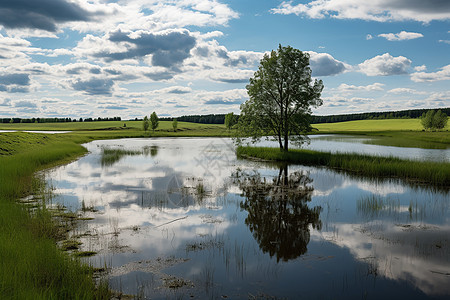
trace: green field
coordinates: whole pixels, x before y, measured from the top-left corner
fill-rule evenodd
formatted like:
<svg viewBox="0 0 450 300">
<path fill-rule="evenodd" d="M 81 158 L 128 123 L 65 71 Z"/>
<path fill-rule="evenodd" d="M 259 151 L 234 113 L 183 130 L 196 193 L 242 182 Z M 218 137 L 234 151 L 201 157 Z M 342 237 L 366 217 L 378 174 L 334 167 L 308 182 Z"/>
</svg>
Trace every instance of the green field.
<svg viewBox="0 0 450 300">
<path fill-rule="evenodd" d="M 136 132 L 143 133 L 142 127 L 143 123 L 142 121 L 97 121 L 93 122 L 76 122 L 54 123 L 12 123 L 10 124 L 0 123 L 0 130 L 28 130 L 59 131 L 93 131 L 100 130 Z M 198 133 L 202 133 L 202 131 L 226 131 L 224 124 L 203 124 L 184 122 L 178 122 L 178 128 L 176 132 L 183 133 L 195 131 Z M 156 132 L 173 132 L 172 123 L 171 121 L 160 121 Z M 150 129 L 149 132 L 153 132 Z"/>
<path fill-rule="evenodd" d="M 332 132 L 368 132 L 391 131 L 421 131 L 423 128 L 420 122 L 420 119 L 383 119 L 381 120 L 362 120 L 343 122 L 336 123 L 332 123 L 312 124 L 313 127 L 318 129 L 321 132 L 327 133 Z"/>
</svg>

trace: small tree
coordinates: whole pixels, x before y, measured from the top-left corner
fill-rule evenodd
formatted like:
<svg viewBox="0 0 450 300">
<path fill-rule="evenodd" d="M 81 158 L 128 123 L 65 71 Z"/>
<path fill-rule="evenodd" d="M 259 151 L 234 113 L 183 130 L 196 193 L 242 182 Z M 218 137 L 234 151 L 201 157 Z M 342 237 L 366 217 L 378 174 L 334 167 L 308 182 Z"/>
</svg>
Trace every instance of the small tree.
<svg viewBox="0 0 450 300">
<path fill-rule="evenodd" d="M 425 130 L 430 130 L 441 129 L 445 128 L 448 122 L 448 118 L 447 115 L 440 110 L 437 113 L 433 110 L 429 110 L 421 116 L 421 123 L 423 126 Z"/>
<path fill-rule="evenodd" d="M 151 129 L 152 127 L 153 132 L 154 132 L 156 128 L 157 128 L 159 124 L 159 120 L 157 114 L 154 112 L 153 112 L 150 117 Z"/>
<path fill-rule="evenodd" d="M 433 118 L 433 128 L 439 129 L 443 129 L 446 127 L 448 120 L 448 119 L 447 115 L 440 110 L 437 112 L 436 112 Z"/>
<path fill-rule="evenodd" d="M 421 123 L 425 130 L 426 129 L 432 129 L 433 125 L 433 118 L 435 113 L 434 110 L 430 110 L 425 113 L 422 114 L 421 119 Z"/>
<path fill-rule="evenodd" d="M 300 51 L 289 46 L 283 48 L 280 44 L 278 49 L 269 55 L 266 54 L 260 62 L 260 66 L 246 87 L 250 99 L 241 105 L 241 112 L 238 123 L 238 137 L 252 137 L 252 141 L 256 142 L 263 136 L 272 136 L 279 144 L 280 150 L 288 151 L 289 139 L 299 145 L 309 138 L 305 134 L 311 130 L 310 122 L 311 108 L 322 105 L 321 94 L 324 86 L 321 80 L 311 81 L 311 70 L 309 66 L 309 54 Z"/>
<path fill-rule="evenodd" d="M 232 112 L 225 115 L 225 126 L 229 131 L 237 122 L 237 116 Z"/>
<path fill-rule="evenodd" d="M 174 118 L 172 122 L 172 126 L 175 133 L 177 130 L 177 126 L 178 122 L 176 118 Z"/>
<path fill-rule="evenodd" d="M 145 116 L 143 120 L 143 128 L 145 132 L 149 129 L 149 120 L 147 116 Z"/>
</svg>

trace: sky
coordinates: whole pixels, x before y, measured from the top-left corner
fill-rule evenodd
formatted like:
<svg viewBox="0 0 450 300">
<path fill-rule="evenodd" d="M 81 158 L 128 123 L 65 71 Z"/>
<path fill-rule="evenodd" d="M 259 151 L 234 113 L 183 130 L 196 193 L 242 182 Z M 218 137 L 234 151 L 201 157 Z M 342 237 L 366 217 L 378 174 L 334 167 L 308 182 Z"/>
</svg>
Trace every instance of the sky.
<svg viewBox="0 0 450 300">
<path fill-rule="evenodd" d="M 239 113 L 241 104 L 248 99 L 246 86 L 256 70 L 263 55 L 280 46 L 291 46 L 309 54 L 313 77 L 323 80 L 325 87 L 322 93 L 323 105 L 312 112 L 317 115 L 341 114 L 446 107 L 450 107 L 450 0 L 305 0 L 301 1 L 255 0 L 0 0 L 0 117 L 52 117 L 91 118 L 104 117 L 141 118 L 155 111 L 160 116 L 176 116 L 199 114 Z"/>
</svg>

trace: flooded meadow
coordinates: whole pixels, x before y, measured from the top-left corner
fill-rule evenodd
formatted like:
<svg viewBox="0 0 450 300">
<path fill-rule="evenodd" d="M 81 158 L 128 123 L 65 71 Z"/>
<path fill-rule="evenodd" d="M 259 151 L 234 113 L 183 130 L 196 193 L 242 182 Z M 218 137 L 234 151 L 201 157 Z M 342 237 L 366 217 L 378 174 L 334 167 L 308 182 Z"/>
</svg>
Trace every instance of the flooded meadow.
<svg viewBox="0 0 450 300">
<path fill-rule="evenodd" d="M 81 242 L 74 251 L 94 254 L 81 259 L 104 271 L 99 276 L 109 282 L 111 289 L 143 299 L 298 299 L 346 299 L 350 298 L 375 299 L 382 297 L 417 299 L 448 299 L 450 295 L 450 205 L 448 189 L 440 189 L 393 179 L 359 177 L 329 169 L 237 159 L 232 140 L 224 138 L 150 138 L 94 141 L 85 145 L 89 154 L 72 163 L 47 171 L 45 177 L 54 194 L 52 201 L 79 215 L 82 219 L 71 233 L 72 239 Z M 450 161 L 449 150 L 406 150 L 402 148 L 363 145 L 373 149 L 418 159 Z M 317 140 L 329 147 L 344 147 L 335 150 L 350 152 L 361 147 L 364 139 L 331 141 L 329 137 L 322 137 Z M 320 147 L 313 141 L 310 148 Z M 343 142 L 350 145 L 345 149 Z"/>
</svg>

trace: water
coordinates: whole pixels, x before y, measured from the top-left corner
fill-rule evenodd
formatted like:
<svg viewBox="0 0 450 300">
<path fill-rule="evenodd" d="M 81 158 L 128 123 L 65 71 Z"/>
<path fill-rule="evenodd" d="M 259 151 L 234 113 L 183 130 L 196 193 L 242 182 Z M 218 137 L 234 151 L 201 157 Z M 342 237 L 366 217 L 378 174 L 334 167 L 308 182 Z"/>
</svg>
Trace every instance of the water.
<svg viewBox="0 0 450 300">
<path fill-rule="evenodd" d="M 296 298 L 377 299 L 381 297 L 419 299 L 429 298 L 446 299 L 450 296 L 450 219 L 449 192 L 422 186 L 410 185 L 398 180 L 371 180 L 350 176 L 325 169 L 300 166 L 284 166 L 236 159 L 230 140 L 217 138 L 159 138 L 97 141 L 87 144 L 90 154 L 71 164 L 51 170 L 47 175 L 48 182 L 55 188 L 56 200 L 86 218 L 72 234 L 80 238 L 83 251 L 96 251 L 97 255 L 85 259 L 97 267 L 109 266 L 110 271 L 104 275 L 112 287 L 125 293 L 153 299 L 180 298 L 205 299 Z M 105 155 L 104 148 L 120 150 L 118 155 Z"/>
<path fill-rule="evenodd" d="M 428 149 L 418 148 L 398 147 L 374 145 L 366 143 L 372 139 L 371 137 L 363 137 L 347 135 L 309 135 L 311 142 L 309 145 L 303 145 L 301 148 L 319 151 L 325 151 L 334 153 L 339 152 L 344 152 L 382 156 L 392 156 L 406 159 L 450 162 L 450 148 L 446 149 Z M 264 146 L 278 147 L 277 142 L 267 141 L 262 141 L 257 145 Z M 295 146 L 291 146 L 291 148 L 295 148 Z"/>
</svg>

